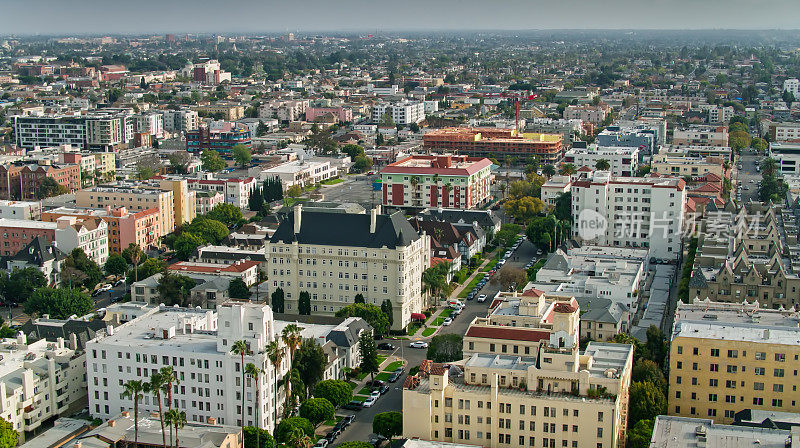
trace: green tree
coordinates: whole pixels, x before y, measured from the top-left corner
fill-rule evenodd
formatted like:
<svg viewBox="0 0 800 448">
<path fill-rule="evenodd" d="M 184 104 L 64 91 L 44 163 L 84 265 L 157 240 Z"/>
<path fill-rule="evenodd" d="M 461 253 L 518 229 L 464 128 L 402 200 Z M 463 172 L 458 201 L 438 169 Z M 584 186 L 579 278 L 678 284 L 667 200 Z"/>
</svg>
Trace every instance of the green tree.
<svg viewBox="0 0 800 448">
<path fill-rule="evenodd" d="M 178 305 L 182 307 L 187 307 L 191 305 L 190 300 L 190 293 L 192 288 L 196 285 L 196 281 L 190 277 L 173 273 L 167 269 L 165 269 L 158 281 L 156 288 L 163 303 L 168 306 Z"/>
<path fill-rule="evenodd" d="M 91 311 L 93 303 L 90 297 L 86 294 L 77 289 L 64 288 L 52 289 L 54 288 L 43 287 L 35 290 L 24 304 L 24 309 L 27 314 L 41 316 L 46 314 L 55 319 L 66 319 L 72 315 L 82 316 Z"/>
<path fill-rule="evenodd" d="M 437 362 L 451 362 L 463 359 L 463 339 L 462 335 L 456 334 L 441 334 L 433 337 L 430 342 L 427 352 L 427 359 Z"/>
<path fill-rule="evenodd" d="M 228 291 L 229 297 L 236 299 L 248 299 L 251 295 L 249 289 L 244 281 L 240 278 L 232 279 L 229 285 L 229 289 Z"/>
<path fill-rule="evenodd" d="M 206 214 L 206 218 L 221 222 L 227 226 L 231 226 L 242 220 L 242 212 L 240 208 L 232 204 L 226 203 L 222 203 L 217 205 L 210 211 Z"/>
<path fill-rule="evenodd" d="M 243 439 L 244 443 L 244 448 L 275 448 L 275 440 L 271 434 L 265 429 L 257 429 L 253 426 L 245 426 Z"/>
<path fill-rule="evenodd" d="M 275 313 L 284 313 L 284 292 L 282 288 L 278 288 L 271 293 L 271 304 L 270 302 L 271 307 Z"/>
<path fill-rule="evenodd" d="M 25 303 L 37 288 L 41 288 L 47 286 L 47 280 L 42 272 L 35 268 L 31 267 L 22 269 L 15 269 L 9 273 L 5 271 L 0 271 L 0 286 L 3 296 L 6 300 L 18 303 Z"/>
<path fill-rule="evenodd" d="M 570 176 L 576 173 L 577 169 L 575 165 L 571 163 L 567 163 L 565 164 L 564 164 L 560 167 L 559 172 L 561 175 L 565 175 Z"/>
<path fill-rule="evenodd" d="M 360 364 L 361 372 L 370 373 L 372 381 L 374 379 L 374 374 L 379 371 L 380 366 L 377 349 L 373 335 L 367 331 L 363 331 L 359 338 L 359 346 L 362 359 Z"/>
<path fill-rule="evenodd" d="M 275 441 L 279 443 L 286 444 L 290 441 L 289 437 L 292 432 L 298 429 L 307 436 L 313 436 L 314 432 L 314 427 L 308 419 L 301 417 L 289 417 L 281 420 L 274 432 Z"/>
<path fill-rule="evenodd" d="M 201 156 L 202 169 L 206 171 L 214 172 L 218 172 L 226 167 L 226 163 L 222 159 L 217 151 L 213 150 L 204 150 Z"/>
<path fill-rule="evenodd" d="M 324 129 L 315 124 L 312 126 L 311 133 L 307 138 L 305 142 L 308 147 L 317 151 L 323 154 L 328 154 L 332 155 L 338 152 L 338 143 L 332 138 L 330 129 Z"/>
<path fill-rule="evenodd" d="M 347 155 L 353 159 L 358 156 L 364 154 L 364 150 L 361 146 L 354 144 L 348 144 L 341 147 L 341 152 Z"/>
<path fill-rule="evenodd" d="M 142 251 L 138 244 L 134 243 L 130 243 L 127 248 L 122 251 L 122 255 L 125 259 L 127 263 L 131 264 L 134 268 L 134 280 L 138 282 L 138 266 L 142 258 L 146 258 L 145 254 Z"/>
<path fill-rule="evenodd" d="M 666 394 L 667 383 L 662 370 L 654 361 L 647 359 L 638 359 L 633 366 L 631 380 L 635 382 L 648 382 L 655 385 Z"/>
<path fill-rule="evenodd" d="M 389 439 L 402 434 L 403 426 L 403 414 L 400 412 L 393 411 L 391 412 L 385 412 L 377 414 L 373 419 L 372 426 L 372 431 Z"/>
<path fill-rule="evenodd" d="M 37 199 L 44 199 L 49 197 L 56 196 L 70 193 L 69 189 L 65 186 L 60 184 L 51 177 L 47 176 L 38 185 L 35 189 L 35 194 Z"/>
<path fill-rule="evenodd" d="M 542 169 L 542 174 L 547 177 L 549 178 L 555 175 L 556 171 L 555 167 L 551 164 L 546 164 Z"/>
<path fill-rule="evenodd" d="M 629 395 L 629 405 L 630 409 L 629 420 L 629 426 L 633 425 L 642 420 L 654 419 L 657 415 L 667 414 L 667 401 L 662 391 L 655 385 L 649 382 L 635 382 L 630 386 Z"/>
<path fill-rule="evenodd" d="M 523 269 L 514 267 L 509 265 L 505 265 L 492 277 L 491 282 L 493 284 L 499 284 L 502 291 L 509 291 L 513 287 L 519 287 L 527 284 L 527 274 Z"/>
<path fill-rule="evenodd" d="M 134 403 L 134 418 L 135 440 L 136 447 L 138 445 L 138 414 L 139 402 L 143 397 L 143 393 L 145 390 L 145 383 L 140 380 L 129 380 L 123 385 L 124 389 L 122 395 L 123 398 L 131 398 Z"/>
<path fill-rule="evenodd" d="M 555 216 L 558 220 L 572 222 L 573 217 L 571 207 L 571 194 L 569 191 L 558 196 L 553 212 Z"/>
<path fill-rule="evenodd" d="M 235 145 L 232 149 L 233 159 L 240 167 L 245 168 L 251 162 L 252 158 L 252 154 L 250 148 L 243 144 L 240 143 Z"/>
<path fill-rule="evenodd" d="M 310 294 L 306 291 L 302 291 L 299 293 L 298 306 L 298 313 L 301 315 L 311 315 L 311 299 Z"/>
<path fill-rule="evenodd" d="M 652 168 L 648 165 L 640 165 L 637 169 L 637 174 L 636 172 L 637 177 L 643 177 L 650 173 L 651 169 Z"/>
<path fill-rule="evenodd" d="M 328 364 L 327 358 L 321 346 L 311 339 L 303 339 L 297 350 L 293 357 L 292 365 L 298 372 L 303 382 L 307 389 L 313 388 L 323 377 L 325 369 Z"/>
<path fill-rule="evenodd" d="M 388 321 L 388 328 L 391 328 L 393 324 L 393 307 L 391 302 L 389 299 L 385 299 L 381 304 L 381 309 L 386 316 Z"/>
<path fill-rule="evenodd" d="M 188 166 L 192 158 L 191 154 L 186 151 L 177 151 L 168 155 L 168 160 L 170 163 L 170 165 L 175 172 L 179 174 L 188 174 Z"/>
<path fill-rule="evenodd" d="M 668 343 L 666 338 L 662 331 L 656 325 L 650 325 L 647 330 L 646 333 L 647 340 L 645 346 L 651 359 L 660 366 L 664 366 L 664 362 L 668 351 Z"/>
<path fill-rule="evenodd" d="M 169 409 L 166 414 L 164 418 L 165 423 L 170 427 L 170 439 L 172 439 L 172 431 L 174 426 L 175 438 L 175 443 L 174 448 L 179 448 L 180 447 L 178 434 L 179 430 L 185 426 L 187 422 L 186 417 L 185 411 L 180 411 L 176 409 Z"/>
<path fill-rule="evenodd" d="M 103 272 L 94 260 L 90 259 L 81 248 L 74 248 L 64 261 L 65 270 L 71 270 L 76 271 L 82 274 L 83 281 L 83 285 L 90 289 L 92 288 L 103 279 Z"/>
<path fill-rule="evenodd" d="M 140 274 L 141 279 L 145 279 L 155 274 L 163 271 L 166 267 L 166 261 L 155 258 L 149 258 L 133 269 L 129 270 L 127 277 L 127 283 L 134 283 L 136 276 Z"/>
<path fill-rule="evenodd" d="M 541 213 L 545 210 L 546 206 L 541 199 L 526 196 L 516 199 L 507 199 L 503 206 L 506 214 L 512 217 L 516 220 L 524 223 Z"/>
<path fill-rule="evenodd" d="M 324 398 L 310 398 L 302 403 L 299 412 L 300 416 L 310 421 L 313 425 L 317 426 L 323 422 L 334 418 L 335 409 L 332 403 L 328 400 Z"/>
<path fill-rule="evenodd" d="M 365 299 L 363 295 L 364 294 L 359 293 L 354 296 L 354 303 L 365 303 Z"/>
<path fill-rule="evenodd" d="M 302 189 L 300 185 L 295 184 L 295 185 L 290 186 L 287 190 L 287 195 L 291 198 L 296 198 L 302 195 Z"/>
<path fill-rule="evenodd" d="M 388 331 L 389 325 L 388 319 L 379 306 L 371 304 L 354 303 L 338 310 L 335 315 L 338 317 L 361 317 L 372 327 L 376 334 L 383 335 Z"/>
<path fill-rule="evenodd" d="M 17 446 L 19 437 L 19 433 L 14 429 L 12 424 L 4 419 L 0 418 L 0 448 L 13 448 Z"/>
<path fill-rule="evenodd" d="M 109 256 L 104 266 L 106 273 L 110 275 L 124 275 L 127 270 L 127 263 L 124 257 L 120 254 L 114 253 Z"/>
<path fill-rule="evenodd" d="M 207 217 L 199 216 L 194 218 L 190 224 L 186 225 L 182 228 L 182 233 L 191 233 L 200 237 L 204 243 L 215 244 L 215 245 L 220 243 L 228 236 L 229 231 L 226 225 L 218 220 L 206 218 Z"/>
<path fill-rule="evenodd" d="M 372 168 L 373 164 L 372 159 L 364 155 L 359 155 L 353 159 L 353 163 L 352 168 L 356 173 L 362 173 L 368 171 Z"/>
<path fill-rule="evenodd" d="M 611 166 L 609 161 L 606 159 L 600 159 L 596 162 L 596 166 L 595 166 L 597 170 L 605 171 L 609 170 Z"/>
<path fill-rule="evenodd" d="M 318 382 L 314 389 L 314 396 L 320 398 L 326 399 L 335 406 L 342 406 L 352 400 L 353 394 L 352 388 L 346 381 L 340 380 L 325 380 Z"/>
<path fill-rule="evenodd" d="M 495 235 L 495 239 L 498 245 L 504 247 L 509 247 L 513 245 L 517 239 L 522 229 L 521 225 L 515 224 L 510 223 L 508 224 L 503 224 L 500 229 Z"/>
<path fill-rule="evenodd" d="M 652 433 L 654 428 L 654 419 L 647 419 L 645 420 L 641 420 L 634 424 L 628 434 L 628 448 L 649 448 L 652 437 Z"/>
</svg>

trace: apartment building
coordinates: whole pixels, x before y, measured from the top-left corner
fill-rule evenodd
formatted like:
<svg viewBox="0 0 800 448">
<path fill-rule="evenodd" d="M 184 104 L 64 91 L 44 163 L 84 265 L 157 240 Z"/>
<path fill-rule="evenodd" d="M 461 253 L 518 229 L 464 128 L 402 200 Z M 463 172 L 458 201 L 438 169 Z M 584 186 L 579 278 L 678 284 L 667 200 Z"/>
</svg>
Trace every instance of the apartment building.
<svg viewBox="0 0 800 448">
<path fill-rule="evenodd" d="M 50 146 L 69 145 L 80 148 L 86 148 L 87 140 L 85 118 L 77 115 L 73 116 L 49 116 L 29 115 L 27 116 L 16 116 L 12 117 L 17 145 L 29 149 L 39 146 Z"/>
<path fill-rule="evenodd" d="M 221 114 L 221 119 L 228 121 L 235 121 L 244 118 L 244 106 L 237 103 L 219 102 L 217 103 L 199 106 L 195 106 L 193 109 L 197 112 L 202 112 L 211 115 Z"/>
<path fill-rule="evenodd" d="M 123 112 L 105 112 L 101 111 L 88 116 L 86 120 L 86 145 L 87 149 L 98 150 L 112 152 L 119 147 L 132 141 L 134 134 L 134 120 L 132 116 Z"/>
<path fill-rule="evenodd" d="M 708 214 L 699 224 L 706 231 L 699 234 L 692 277 L 689 282 L 689 297 L 704 300 L 737 303 L 757 301 L 762 307 L 791 309 L 799 304 L 800 278 L 797 274 L 800 264 L 800 251 L 797 247 L 797 227 L 793 211 L 777 206 L 771 207 L 756 203 L 748 203 L 738 214 L 735 209 L 728 208 Z"/>
<path fill-rule="evenodd" d="M 125 207 L 126 210 L 141 211 L 157 208 L 159 212 L 159 218 L 162 235 L 170 233 L 175 229 L 177 219 L 176 216 L 174 191 L 151 187 L 140 184 L 118 183 L 114 185 L 97 186 L 77 191 L 75 195 L 77 207 L 88 208 Z"/>
<path fill-rule="evenodd" d="M 182 261 L 168 266 L 167 269 L 176 273 L 184 275 L 190 275 L 195 274 L 215 276 L 228 278 L 230 280 L 237 278 L 242 280 L 247 286 L 251 286 L 257 282 L 259 266 L 262 262 L 258 260 L 249 260 L 243 258 L 232 263 L 227 263 L 216 261 L 211 263 L 198 261 Z"/>
<path fill-rule="evenodd" d="M 732 424 L 736 413 L 745 409 L 797 413 L 800 409 L 800 393 L 797 389 L 797 373 L 800 368 L 800 347 L 797 342 L 800 336 L 800 320 L 795 313 L 760 308 L 759 303 L 725 303 L 695 300 L 692 304 L 679 303 L 671 336 L 670 355 L 668 410 L 670 414 L 686 417 L 710 418 L 719 423 Z"/>
<path fill-rule="evenodd" d="M 715 419 L 701 418 L 692 418 L 660 415 L 655 418 L 655 422 L 650 443 L 651 447 L 667 446 L 678 448 L 684 448 L 706 446 L 720 446 L 737 447 L 754 446 L 776 448 L 797 448 L 798 431 L 797 427 L 785 428 L 778 426 L 766 428 L 737 425 L 727 425 L 716 423 Z"/>
<path fill-rule="evenodd" d="M 725 162 L 731 163 L 729 158 L 709 156 L 705 157 L 694 157 L 688 156 L 686 151 L 680 150 L 659 153 L 653 156 L 651 163 L 651 171 L 664 175 L 679 177 L 701 178 L 710 173 L 714 174 L 721 179 L 729 176 L 729 171 L 724 168 Z"/>
<path fill-rule="evenodd" d="M 523 298 L 518 305 L 521 314 L 530 312 L 536 315 L 514 327 L 478 318 L 471 324 L 464 339 L 464 360 L 441 365 L 424 360 L 419 373 L 406 379 L 403 388 L 403 414 L 416 416 L 403 420 L 403 437 L 409 438 L 492 447 L 515 446 L 619 447 L 625 446 L 628 411 L 628 391 L 632 368 L 633 350 L 631 345 L 590 342 L 583 353 L 578 348 L 579 308 L 574 300 L 551 300 Z"/>
<path fill-rule="evenodd" d="M 39 165 L 31 164 L 29 165 L 24 165 L 19 172 L 20 180 L 20 198 L 24 200 L 29 199 L 39 199 L 39 187 L 44 178 L 49 177 L 56 181 L 59 184 L 67 188 L 71 193 L 81 188 L 81 170 L 80 165 L 74 164 L 49 164 Z"/>
<path fill-rule="evenodd" d="M 25 434 L 38 430 L 46 422 L 60 415 L 74 413 L 86 397 L 86 379 L 85 354 L 66 344 L 61 337 L 54 342 L 43 339 L 30 343 L 22 332 L 14 339 L 3 339 L 0 345 L 0 353 L 3 361 L 0 365 L 0 394 L 3 398 L 0 402 L 0 417 L 11 424 L 14 430 L 22 434 L 21 440 L 25 439 Z"/>
<path fill-rule="evenodd" d="M 221 83 L 231 81 L 231 73 L 222 70 L 219 61 L 211 59 L 203 62 L 192 64 L 188 64 L 181 70 L 181 74 L 191 79 L 195 82 L 211 85 L 218 85 Z"/>
<path fill-rule="evenodd" d="M 195 190 L 196 206 L 196 211 L 198 215 L 204 215 L 211 211 L 215 207 L 220 204 L 225 204 L 225 197 L 221 192 L 217 191 Z"/>
<path fill-rule="evenodd" d="M 718 126 L 694 125 L 686 128 L 674 128 L 673 135 L 672 144 L 678 146 L 704 146 L 729 147 L 728 134 L 728 130 L 727 126 Z"/>
<path fill-rule="evenodd" d="M 421 313 L 423 304 L 421 280 L 422 272 L 430 266 L 428 235 L 419 235 L 400 213 L 387 215 L 374 208 L 369 214 L 337 213 L 304 211 L 299 204 L 279 226 L 266 245 L 271 292 L 280 287 L 285 291 L 286 312 L 296 313 L 300 291 L 310 293 L 312 314 L 332 315 L 340 309 L 353 303 L 357 294 L 362 294 L 366 302 L 380 306 L 385 299 L 391 302 L 394 314 L 393 329 L 405 328 L 410 322 L 412 313 Z"/>
<path fill-rule="evenodd" d="M 321 118 L 330 115 L 334 116 L 340 122 L 353 122 L 353 117 L 352 110 L 342 107 L 310 107 L 305 110 L 306 121 L 316 121 Z"/>
<path fill-rule="evenodd" d="M 728 123 L 734 115 L 734 108 L 731 106 L 711 106 L 708 110 L 708 122 L 711 124 L 716 124 L 727 125 Z"/>
<path fill-rule="evenodd" d="M 109 254 L 114 253 L 120 253 L 132 243 L 139 245 L 143 249 L 157 246 L 160 239 L 163 235 L 161 229 L 160 212 L 157 207 L 139 211 L 130 211 L 124 207 L 113 208 L 109 205 L 104 208 L 89 208 L 59 207 L 43 212 L 41 218 L 44 222 L 56 222 L 60 217 L 71 216 L 81 219 L 99 218 L 107 223 L 108 249 Z"/>
<path fill-rule="evenodd" d="M 800 98 L 800 81 L 796 78 L 785 79 L 783 85 L 783 91 L 787 91 L 793 94 L 794 98 Z"/>
<path fill-rule="evenodd" d="M 249 199 L 251 194 L 258 186 L 258 181 L 252 177 L 240 178 L 217 179 L 207 178 L 203 179 L 197 178 L 186 179 L 189 189 L 211 192 L 218 192 L 222 194 L 224 198 L 224 202 L 235 205 L 244 210 L 248 209 Z"/>
<path fill-rule="evenodd" d="M 0 200 L 0 218 L 18 219 L 27 220 L 39 220 L 42 214 L 41 203 L 37 202 L 23 201 Z"/>
<path fill-rule="evenodd" d="M 620 121 L 613 125 L 607 127 L 596 136 L 596 143 L 600 146 L 608 146 L 637 147 L 641 148 L 640 155 L 649 155 L 654 154 L 659 146 L 665 144 L 666 132 L 666 120 L 638 120 L 636 121 Z"/>
<path fill-rule="evenodd" d="M 310 104 L 309 100 L 275 100 L 263 105 L 259 107 L 259 118 L 270 119 L 276 119 L 282 122 L 290 122 L 300 120 L 304 115 Z"/>
<path fill-rule="evenodd" d="M 216 423 L 230 425 L 256 425 L 271 432 L 282 412 L 282 403 L 278 400 L 277 379 L 285 374 L 289 366 L 286 357 L 277 372 L 267 357 L 266 346 L 277 337 L 270 306 L 248 302 L 229 301 L 216 306 L 216 310 L 159 306 L 128 322 L 100 333 L 86 344 L 86 359 L 90 413 L 93 417 L 108 419 L 120 412 L 132 410 L 132 400 L 122 397 L 125 382 L 132 380 L 148 381 L 151 374 L 167 366 L 172 366 L 181 383 L 173 388 L 174 407 L 185 411 L 189 422 Z M 240 356 L 231 353 L 231 346 L 238 340 L 244 340 L 252 353 L 244 356 L 244 361 L 264 369 L 264 373 L 258 378 L 258 388 L 252 378 L 245 381 L 245 409 L 242 409 L 242 368 Z M 151 394 L 146 394 L 139 406 L 139 412 L 144 415 L 158 411 L 158 406 Z M 255 406 L 257 390 L 260 395 L 258 399 L 259 409 Z"/>
<path fill-rule="evenodd" d="M 328 179 L 335 178 L 338 174 L 338 169 L 328 161 L 298 160 L 293 160 L 265 170 L 258 167 L 248 173 L 262 181 L 274 178 L 280 179 L 285 190 L 294 185 L 298 185 L 304 187 L 318 183 Z"/>
<path fill-rule="evenodd" d="M 186 132 L 186 147 L 187 151 L 195 153 L 201 153 L 206 150 L 214 150 L 225 156 L 232 157 L 232 150 L 235 145 L 240 144 L 244 145 L 249 148 L 251 147 L 251 133 L 247 126 L 240 124 L 227 122 L 213 129 L 205 126 L 200 126 L 198 129 Z"/>
<path fill-rule="evenodd" d="M 588 105 L 575 105 L 567 106 L 563 115 L 564 119 L 568 120 L 577 119 L 597 125 L 603 122 L 611 111 L 611 108 L 605 104 L 601 104 L 596 106 Z"/>
<path fill-rule="evenodd" d="M 382 103 L 374 105 L 372 111 L 372 123 L 380 123 L 384 115 L 389 116 L 395 124 L 405 126 L 414 123 L 418 123 L 425 120 L 425 106 L 424 102 L 408 101 L 402 101 L 394 103 Z"/>
<path fill-rule="evenodd" d="M 381 170 L 382 188 L 382 202 L 384 206 L 425 208 L 430 207 L 438 207 L 460 209 L 476 209 L 490 200 L 492 179 L 491 160 L 484 158 L 461 156 L 433 156 L 410 156 L 390 164 Z"/>
<path fill-rule="evenodd" d="M 800 142 L 771 142 L 769 148 L 769 156 L 776 161 L 778 165 L 778 169 L 781 174 L 796 175 L 800 174 Z"/>
<path fill-rule="evenodd" d="M 524 158 L 534 155 L 538 156 L 543 163 L 557 163 L 563 154 L 563 136 L 559 134 L 545 134 L 529 133 L 519 134 L 515 129 L 489 128 L 444 128 L 425 133 L 423 137 L 424 147 L 428 152 L 451 153 L 473 157 L 509 157 Z"/>
<path fill-rule="evenodd" d="M 145 133 L 154 137 L 159 138 L 163 137 L 164 129 L 164 115 L 156 112 L 141 114 L 132 117 L 133 121 L 134 133 Z"/>
<path fill-rule="evenodd" d="M 17 219 L 0 218 L 0 234 L 2 237 L 2 255 L 14 255 L 27 246 L 30 242 L 36 238 L 42 238 L 46 243 L 51 244 L 55 243 L 55 232 L 57 228 L 57 224 L 55 223 Z"/>
<path fill-rule="evenodd" d="M 584 166 L 595 169 L 598 161 L 603 160 L 607 161 L 610 166 L 609 170 L 613 176 L 617 176 L 628 177 L 637 175 L 639 156 L 640 147 L 606 147 L 595 145 L 590 145 L 586 148 L 573 148 L 567 151 L 564 156 L 564 163 L 570 163 L 580 168 Z"/>
<path fill-rule="evenodd" d="M 540 193 L 541 199 L 547 205 L 555 206 L 559 197 L 564 194 L 570 192 L 571 186 L 571 180 L 570 176 L 564 176 L 556 175 L 547 180 L 541 187 Z"/>
<path fill-rule="evenodd" d="M 616 177 L 607 172 L 595 171 L 590 178 L 582 178 L 572 183 L 573 234 L 579 239 L 593 244 L 620 247 L 648 248 L 652 257 L 663 259 L 675 259 L 680 253 L 682 245 L 681 234 L 683 227 L 686 198 L 685 182 L 679 178 L 640 177 Z"/>
<path fill-rule="evenodd" d="M 800 140 L 800 123 L 794 122 L 775 122 L 767 121 L 761 123 L 762 129 L 771 142 L 795 142 Z"/>
<path fill-rule="evenodd" d="M 108 226 L 106 222 L 99 218 L 90 218 L 79 220 L 75 217 L 69 216 L 64 216 L 56 219 L 57 228 L 55 232 L 56 246 L 63 252 L 68 253 L 77 248 L 81 249 L 88 257 L 100 266 L 104 265 L 109 256 L 108 233 Z"/>
<path fill-rule="evenodd" d="M 184 133 L 198 129 L 199 123 L 199 117 L 196 111 L 185 109 L 181 109 L 179 110 L 167 110 L 162 112 L 163 120 L 163 125 L 164 131 L 179 133 L 177 132 Z"/>
</svg>

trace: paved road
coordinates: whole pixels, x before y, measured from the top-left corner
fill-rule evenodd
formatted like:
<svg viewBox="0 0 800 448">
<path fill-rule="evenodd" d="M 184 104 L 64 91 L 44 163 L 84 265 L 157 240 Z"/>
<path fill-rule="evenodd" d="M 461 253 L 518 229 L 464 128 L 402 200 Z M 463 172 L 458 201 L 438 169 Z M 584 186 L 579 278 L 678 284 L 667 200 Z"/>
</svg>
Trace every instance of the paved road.
<svg viewBox="0 0 800 448">
<path fill-rule="evenodd" d="M 333 446 L 349 441 L 367 441 L 369 436 L 372 432 L 372 421 L 375 415 L 382 412 L 402 410 L 402 385 L 406 375 L 404 375 L 395 383 L 390 383 L 390 391 L 379 399 L 373 407 L 354 412 L 342 410 L 338 414 L 356 414 L 356 419 L 335 442 Z M 454 319 L 452 324 L 441 329 L 438 334 L 465 334 L 470 322 L 476 317 L 485 317 L 491 300 L 481 303 L 473 301 L 465 301 L 466 306 L 461 315 Z M 395 345 L 400 345 L 392 354 L 406 360 L 406 373 L 412 367 L 419 365 L 426 358 L 426 350 L 409 348 L 409 340 L 399 340 L 397 341 L 387 341 Z M 505 264 L 521 268 L 529 261 L 535 257 L 536 247 L 526 240 Z M 498 291 L 500 286 L 487 283 L 480 293 L 485 294 L 491 299 Z M 421 337 L 412 337 L 411 340 L 422 339 Z M 391 354 L 388 352 L 380 352 L 384 354 Z"/>
<path fill-rule="evenodd" d="M 757 190 L 759 181 L 762 179 L 759 171 L 755 165 L 755 161 L 761 159 L 762 157 L 748 151 L 742 154 L 738 163 L 742 163 L 742 169 L 737 172 L 735 179 L 742 188 L 741 192 L 742 202 L 748 202 L 752 199 L 758 201 L 758 194 Z"/>
</svg>

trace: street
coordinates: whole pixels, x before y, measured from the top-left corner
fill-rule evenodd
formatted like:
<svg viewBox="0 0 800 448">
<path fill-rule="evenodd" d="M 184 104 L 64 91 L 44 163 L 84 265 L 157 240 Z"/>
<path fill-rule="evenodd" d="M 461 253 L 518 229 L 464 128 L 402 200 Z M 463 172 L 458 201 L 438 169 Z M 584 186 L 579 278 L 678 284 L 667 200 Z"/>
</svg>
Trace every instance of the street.
<svg viewBox="0 0 800 448">
<path fill-rule="evenodd" d="M 410 368 L 420 365 L 426 357 L 427 349 L 409 348 L 409 342 L 416 340 L 429 340 L 430 338 L 420 337 L 418 331 L 417 336 L 413 336 L 406 340 L 382 340 L 375 343 L 389 342 L 398 347 L 393 352 L 379 351 L 383 355 L 393 355 L 406 360 L 405 373 L 396 383 L 387 383 L 391 389 L 370 408 L 365 408 L 356 412 L 344 410 L 337 411 L 338 415 L 354 414 L 356 418 L 352 424 L 338 437 L 332 447 L 350 441 L 367 441 L 372 431 L 372 421 L 375 415 L 382 412 L 395 411 L 402 411 L 402 385 Z M 437 334 L 465 334 L 471 321 L 476 317 L 485 317 L 493 297 L 500 289 L 500 285 L 489 282 L 480 290 L 480 294 L 486 294 L 489 298 L 483 303 L 478 303 L 475 299 L 468 301 L 462 299 L 466 305 L 462 313 L 454 319 L 451 325 L 442 327 Z M 536 247 L 526 239 L 506 262 L 506 266 L 521 268 L 529 261 L 536 256 Z"/>
<path fill-rule="evenodd" d="M 752 199 L 758 202 L 758 183 L 761 179 L 760 171 L 755 167 L 755 161 L 761 159 L 762 157 L 754 153 L 749 152 L 749 150 L 744 150 L 738 161 L 742 166 L 742 170 L 738 170 L 735 178 L 736 184 L 741 185 L 741 196 L 742 202 L 748 202 Z M 737 186 L 733 185 L 734 191 L 731 196 L 735 198 Z"/>
</svg>

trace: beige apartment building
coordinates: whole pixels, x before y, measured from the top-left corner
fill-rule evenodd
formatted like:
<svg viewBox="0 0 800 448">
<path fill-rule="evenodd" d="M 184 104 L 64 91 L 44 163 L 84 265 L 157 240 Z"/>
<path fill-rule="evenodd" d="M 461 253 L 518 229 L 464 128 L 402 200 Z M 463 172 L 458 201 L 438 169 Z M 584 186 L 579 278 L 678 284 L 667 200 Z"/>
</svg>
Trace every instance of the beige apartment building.
<svg viewBox="0 0 800 448">
<path fill-rule="evenodd" d="M 386 300 L 390 301 L 394 309 L 393 329 L 403 329 L 411 322 L 411 314 L 422 312 L 423 300 L 421 279 L 422 273 L 430 265 L 429 236 L 418 234 L 401 213 L 381 214 L 379 209 L 372 209 L 369 214 L 359 213 L 335 213 L 324 211 L 304 211 L 298 204 L 292 213 L 280 225 L 266 245 L 267 270 L 270 280 L 270 293 L 280 287 L 285 293 L 285 313 L 297 313 L 299 294 L 305 291 L 311 295 L 311 314 L 332 315 L 340 309 L 354 303 L 356 295 L 361 294 L 367 303 L 379 306 Z"/>
<path fill-rule="evenodd" d="M 800 321 L 796 314 L 783 311 L 760 309 L 758 304 L 726 303 L 703 301 L 696 301 L 691 304 L 678 304 L 670 348 L 669 403 L 668 411 L 672 415 L 712 419 L 718 423 L 732 423 L 736 413 L 746 409 L 796 413 L 800 411 L 800 392 L 797 385 L 800 366 Z"/>
<path fill-rule="evenodd" d="M 669 153 L 661 153 L 653 155 L 651 163 L 652 172 L 653 171 L 663 175 L 668 175 L 678 177 L 699 177 L 711 173 L 716 175 L 722 178 L 726 177 L 726 171 L 723 165 L 725 161 L 729 161 L 729 158 L 715 157 L 691 157 L 682 152 L 673 152 Z"/>
<path fill-rule="evenodd" d="M 229 121 L 235 121 L 244 118 L 244 106 L 238 104 L 228 103 L 216 103 L 205 105 L 197 106 L 192 109 L 198 112 L 204 112 L 210 114 L 222 114 L 224 120 Z"/>
<path fill-rule="evenodd" d="M 416 416 L 404 419 L 403 437 L 488 447 L 588 447 L 605 448 L 625 446 L 628 411 L 628 391 L 631 376 L 633 349 L 631 345 L 590 342 L 583 353 L 578 350 L 580 310 L 575 300 L 548 300 L 542 294 L 532 297 L 513 298 L 532 315 L 515 323 L 516 327 L 485 319 L 476 319 L 467 331 L 464 341 L 465 359 L 448 365 L 424 361 L 418 374 L 405 379 L 403 394 L 403 414 Z"/>
<path fill-rule="evenodd" d="M 99 208 L 112 207 L 124 207 L 128 210 L 137 211 L 158 208 L 160 214 L 161 228 L 164 235 L 174 231 L 176 224 L 175 202 L 173 190 L 164 190 L 138 185 L 120 184 L 112 186 L 97 186 L 77 191 L 75 194 L 77 207 Z"/>
</svg>

